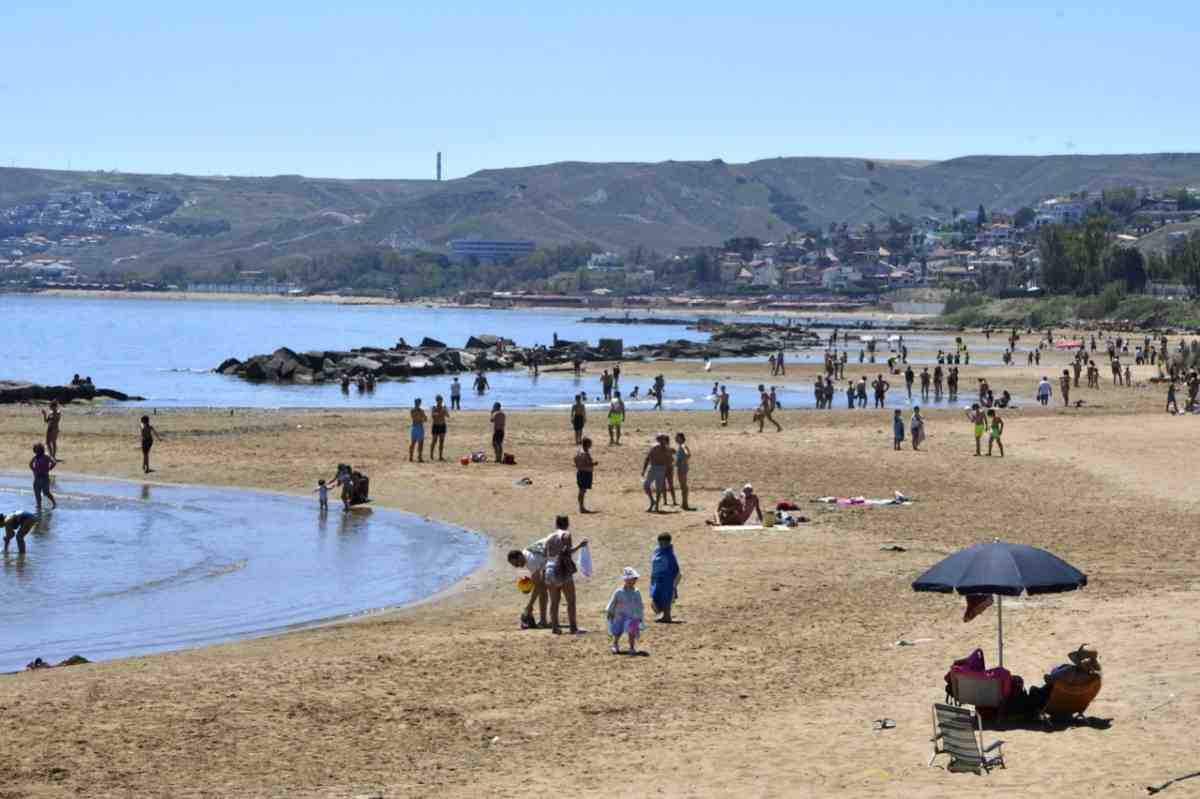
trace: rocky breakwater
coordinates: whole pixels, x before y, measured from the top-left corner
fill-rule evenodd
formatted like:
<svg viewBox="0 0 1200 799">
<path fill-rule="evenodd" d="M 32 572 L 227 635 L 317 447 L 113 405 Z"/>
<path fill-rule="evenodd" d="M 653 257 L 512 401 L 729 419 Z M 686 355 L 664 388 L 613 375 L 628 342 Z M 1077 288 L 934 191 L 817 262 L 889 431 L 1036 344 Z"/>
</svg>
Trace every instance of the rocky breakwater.
<svg viewBox="0 0 1200 799">
<path fill-rule="evenodd" d="M 379 381 L 400 380 L 416 377 L 468 372 L 506 370 L 536 362 L 542 366 L 569 363 L 576 357 L 584 361 L 616 360 L 621 357 L 620 342 L 604 347 L 592 348 L 582 343 L 560 341 L 552 348 L 519 348 L 510 340 L 495 335 L 477 335 L 469 338 L 463 348 L 452 348 L 440 341 L 426 337 L 418 346 L 410 346 L 402 339 L 392 348 L 366 347 L 343 351 L 317 351 L 299 352 L 283 347 L 271 353 L 252 356 L 244 361 L 230 357 L 216 368 L 217 372 L 251 381 L 314 384 L 370 375 Z"/>
<path fill-rule="evenodd" d="M 812 331 L 798 327 L 767 324 L 732 324 L 704 323 L 697 328 L 710 333 L 708 342 L 697 342 L 686 339 L 669 340 L 663 343 L 644 345 L 634 348 L 631 352 L 645 357 L 665 359 L 688 358 L 721 358 L 750 357 L 772 353 L 781 350 L 791 350 L 823 345 L 822 339 Z"/>
<path fill-rule="evenodd" d="M 38 401 L 55 401 L 64 404 L 82 400 L 109 399 L 121 401 L 142 401 L 144 397 L 126 394 L 112 389 L 98 388 L 90 384 L 59 386 L 45 386 L 19 381 L 0 381 L 0 404 L 8 404 Z"/>
</svg>

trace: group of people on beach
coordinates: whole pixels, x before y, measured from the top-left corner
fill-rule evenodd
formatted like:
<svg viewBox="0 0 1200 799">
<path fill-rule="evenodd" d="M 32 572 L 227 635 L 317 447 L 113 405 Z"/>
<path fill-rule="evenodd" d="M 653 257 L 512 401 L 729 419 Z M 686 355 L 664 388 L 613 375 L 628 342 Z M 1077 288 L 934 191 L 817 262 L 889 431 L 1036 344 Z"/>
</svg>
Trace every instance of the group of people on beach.
<svg viewBox="0 0 1200 799">
<path fill-rule="evenodd" d="M 523 548 L 509 550 L 506 558 L 510 565 L 528 572 L 517 584 L 529 593 L 518 622 L 523 630 L 548 628 L 557 635 L 562 633 L 560 609 L 565 602 L 569 634 L 580 634 L 588 632 L 579 626 L 575 575 L 581 572 L 588 577 L 591 572 L 591 557 L 586 539 L 574 545 L 567 515 L 556 516 L 555 531 Z M 628 640 L 628 654 L 638 654 L 637 647 L 645 621 L 644 603 L 637 585 L 641 575 L 633 566 L 625 566 L 621 573 L 621 583 L 612 594 L 604 612 L 613 654 L 620 654 L 622 638 Z M 650 588 L 651 608 L 659 623 L 673 623 L 672 607 L 678 598 L 678 588 L 682 575 L 669 532 L 657 535 L 656 547 L 650 561 L 651 584 Z M 575 562 L 576 554 L 580 554 L 580 565 Z"/>
</svg>

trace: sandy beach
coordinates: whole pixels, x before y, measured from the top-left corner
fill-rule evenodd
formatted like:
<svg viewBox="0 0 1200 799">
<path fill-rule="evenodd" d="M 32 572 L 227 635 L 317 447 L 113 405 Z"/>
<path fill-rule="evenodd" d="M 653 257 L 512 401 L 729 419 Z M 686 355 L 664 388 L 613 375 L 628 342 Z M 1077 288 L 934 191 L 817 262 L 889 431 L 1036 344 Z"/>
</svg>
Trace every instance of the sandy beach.
<svg viewBox="0 0 1200 799">
<path fill-rule="evenodd" d="M 494 543 L 490 564 L 440 597 L 358 621 L 156 656 L 0 677 L 0 798 L 77 796 L 344 797 L 612 796 L 955 796 L 977 788 L 1019 796 L 1144 795 L 1144 787 L 1195 770 L 1192 721 L 1200 707 L 1195 637 L 1200 500 L 1190 478 L 1196 417 L 1163 414 L 1164 394 L 1144 367 L 1132 388 L 1077 389 L 1083 408 L 1038 407 L 1005 411 L 1007 457 L 975 457 L 971 428 L 960 410 L 929 411 L 925 452 L 892 452 L 889 411 L 781 411 L 784 432 L 759 434 L 744 411 L 724 429 L 708 411 L 631 414 L 622 447 L 608 447 L 598 415 L 588 421 L 599 461 L 589 517 L 575 513 L 572 434 L 567 413 L 512 413 L 507 430 L 516 465 L 408 464 L 406 411 L 179 411 L 157 414 L 156 480 L 285 491 L 310 504 L 315 481 L 347 458 L 371 476 L 375 502 L 487 533 Z M 995 660 L 995 610 L 964 625 L 961 599 L 911 592 L 910 581 L 947 553 L 994 537 L 1048 548 L 1090 575 L 1084 591 L 1005 602 L 1005 664 L 1032 685 L 1083 641 L 1099 648 L 1105 687 L 1089 710 L 1096 724 L 1049 732 L 1028 728 L 985 733 L 985 741 L 1004 738 L 1008 768 L 980 778 L 929 767 L 930 705 L 941 700 L 948 664 L 979 646 Z M 579 582 L 580 637 L 517 629 L 521 598 L 503 552 L 549 534 L 555 513 L 570 513 L 575 537 L 591 541 L 597 576 Z M 671 531 L 684 576 L 674 625 L 649 625 L 644 659 L 609 655 L 601 612 L 625 564 L 647 574 L 656 535 Z M 62 426 L 60 487 L 69 488 L 72 473 L 141 480 L 135 410 L 69 405 Z M 647 515 L 638 475 L 646 449 L 657 431 L 689 435 L 693 511 Z M 795 499 L 811 521 L 793 529 L 721 534 L 704 526 L 723 488 L 752 482 L 765 503 Z M 36 407 L 0 408 L 1 468 L 20 472 L 43 426 Z M 1053 353 L 1041 367 L 962 367 L 963 399 L 981 375 L 1030 399 L 1040 374 L 1061 372 L 1067 357 Z M 760 364 L 644 364 L 629 372 L 680 377 L 773 381 Z M 487 447 L 487 417 L 465 412 L 451 419 L 447 458 Z M 898 489 L 916 500 L 907 507 L 839 508 L 807 503 L 820 495 L 889 496 Z M 817 367 L 789 366 L 789 379 L 810 382 Z M 1198 780 L 1172 787 L 1169 796 L 1200 795 Z M 893 730 L 872 730 L 881 717 L 896 721 Z"/>
</svg>

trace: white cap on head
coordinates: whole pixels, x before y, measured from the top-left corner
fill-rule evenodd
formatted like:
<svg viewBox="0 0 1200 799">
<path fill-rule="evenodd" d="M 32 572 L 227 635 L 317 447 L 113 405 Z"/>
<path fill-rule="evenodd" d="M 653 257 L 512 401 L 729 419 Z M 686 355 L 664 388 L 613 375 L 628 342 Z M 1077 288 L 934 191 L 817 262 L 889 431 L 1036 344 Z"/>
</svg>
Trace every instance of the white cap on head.
<svg viewBox="0 0 1200 799">
<path fill-rule="evenodd" d="M 623 569 L 623 579 L 625 580 L 638 579 L 640 576 L 636 570 L 632 567 L 628 566 Z"/>
<path fill-rule="evenodd" d="M 753 491 L 753 486 L 749 483 L 747 483 L 743 488 L 744 491 Z"/>
</svg>

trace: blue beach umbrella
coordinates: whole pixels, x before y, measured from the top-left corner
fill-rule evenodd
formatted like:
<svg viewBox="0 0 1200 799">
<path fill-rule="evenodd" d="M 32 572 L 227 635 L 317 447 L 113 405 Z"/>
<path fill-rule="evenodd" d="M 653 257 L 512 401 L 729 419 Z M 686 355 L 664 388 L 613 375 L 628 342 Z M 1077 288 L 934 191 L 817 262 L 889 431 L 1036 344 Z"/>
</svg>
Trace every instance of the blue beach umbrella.
<svg viewBox="0 0 1200 799">
<path fill-rule="evenodd" d="M 955 593 L 962 595 L 996 595 L 999 627 L 999 661 L 1003 667 L 1003 637 L 1002 596 L 1019 596 L 1024 593 L 1031 595 L 1072 591 L 1087 585 L 1087 576 L 1068 563 L 1046 551 L 1032 546 L 1008 543 L 997 540 L 992 543 L 974 545 L 951 555 L 936 564 L 912 583 L 913 590 L 920 592 Z"/>
</svg>

